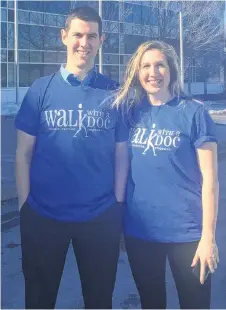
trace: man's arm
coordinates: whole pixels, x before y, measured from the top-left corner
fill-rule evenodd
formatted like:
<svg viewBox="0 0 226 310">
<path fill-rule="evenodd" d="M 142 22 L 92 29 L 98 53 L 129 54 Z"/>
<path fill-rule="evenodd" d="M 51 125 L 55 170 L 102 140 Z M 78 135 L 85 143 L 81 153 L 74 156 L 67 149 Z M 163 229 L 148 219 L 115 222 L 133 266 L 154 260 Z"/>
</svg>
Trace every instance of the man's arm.
<svg viewBox="0 0 226 310">
<path fill-rule="evenodd" d="M 124 202 L 125 200 L 125 193 L 127 181 L 129 166 L 129 162 L 128 145 L 127 141 L 125 142 L 120 142 L 116 143 L 115 152 L 115 192 L 116 200 L 119 202 Z"/>
<path fill-rule="evenodd" d="M 36 138 L 36 137 L 28 134 L 18 129 L 17 134 L 17 139 L 16 160 L 16 181 L 18 196 L 19 205 L 19 209 L 20 209 L 26 200 L 30 190 L 30 165 L 33 153 L 33 149 L 35 144 Z"/>
</svg>

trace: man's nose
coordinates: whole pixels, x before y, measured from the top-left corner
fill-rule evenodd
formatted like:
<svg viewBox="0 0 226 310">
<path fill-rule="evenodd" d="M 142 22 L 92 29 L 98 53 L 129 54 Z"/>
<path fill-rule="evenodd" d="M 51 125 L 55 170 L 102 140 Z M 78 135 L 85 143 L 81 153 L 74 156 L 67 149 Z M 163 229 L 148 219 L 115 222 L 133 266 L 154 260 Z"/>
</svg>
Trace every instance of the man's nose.
<svg viewBox="0 0 226 310">
<path fill-rule="evenodd" d="M 83 36 L 80 40 L 80 45 L 84 47 L 88 45 L 88 40 L 87 36 Z"/>
</svg>

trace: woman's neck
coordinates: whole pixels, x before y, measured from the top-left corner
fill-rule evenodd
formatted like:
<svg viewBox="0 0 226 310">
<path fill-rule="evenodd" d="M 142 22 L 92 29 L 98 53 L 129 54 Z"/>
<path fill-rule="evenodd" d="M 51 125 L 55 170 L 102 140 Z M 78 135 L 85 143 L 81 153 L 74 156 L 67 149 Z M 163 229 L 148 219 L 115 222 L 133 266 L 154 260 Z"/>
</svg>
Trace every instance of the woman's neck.
<svg viewBox="0 0 226 310">
<path fill-rule="evenodd" d="M 149 100 L 152 105 L 157 106 L 162 105 L 171 100 L 174 97 L 169 93 L 165 93 L 167 94 L 161 95 L 155 94 L 157 95 L 148 94 L 148 96 Z"/>
</svg>

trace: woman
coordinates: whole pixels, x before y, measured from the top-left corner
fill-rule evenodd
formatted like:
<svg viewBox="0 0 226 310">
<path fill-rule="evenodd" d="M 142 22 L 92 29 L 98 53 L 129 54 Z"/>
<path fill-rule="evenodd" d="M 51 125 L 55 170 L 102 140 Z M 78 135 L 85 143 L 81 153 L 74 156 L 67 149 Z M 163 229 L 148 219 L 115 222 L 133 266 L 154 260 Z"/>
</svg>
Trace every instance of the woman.
<svg viewBox="0 0 226 310">
<path fill-rule="evenodd" d="M 165 278 L 166 258 L 168 258 L 178 293 L 181 308 L 191 309 L 210 308 L 211 278 L 208 272 L 213 273 L 219 261 L 215 235 L 218 205 L 217 146 L 215 134 L 215 125 L 201 103 L 185 97 L 181 90 L 179 79 L 178 60 L 174 48 L 162 42 L 154 41 L 142 44 L 137 50 L 131 59 L 126 72 L 125 82 L 113 104 L 118 105 L 126 101 L 131 128 L 130 133 L 130 146 L 132 151 L 131 174 L 131 179 L 128 186 L 128 203 L 125 214 L 125 239 L 128 256 L 134 279 L 140 295 L 142 308 L 166 308 L 166 291 Z"/>
</svg>

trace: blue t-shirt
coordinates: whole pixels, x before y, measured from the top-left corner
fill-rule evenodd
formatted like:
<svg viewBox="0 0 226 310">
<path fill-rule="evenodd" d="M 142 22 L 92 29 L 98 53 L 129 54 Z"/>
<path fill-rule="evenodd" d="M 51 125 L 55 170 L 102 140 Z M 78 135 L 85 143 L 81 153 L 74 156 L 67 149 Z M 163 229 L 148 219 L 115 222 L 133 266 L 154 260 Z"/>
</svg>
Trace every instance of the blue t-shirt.
<svg viewBox="0 0 226 310">
<path fill-rule="evenodd" d="M 61 70 L 54 75 L 41 78 L 35 81 L 28 91 L 24 99 L 15 121 L 16 128 L 36 137 L 36 141 L 30 171 L 30 193 L 26 201 L 41 215 L 63 221 L 86 221 L 95 217 L 117 201 L 114 194 L 114 175 L 115 143 L 125 141 L 129 138 L 121 114 L 117 109 L 113 109 L 110 104 L 112 92 L 117 86 L 115 82 L 93 70 L 88 75 L 82 82 L 74 78 L 72 74 L 68 75 L 65 82 L 65 70 Z"/>
<path fill-rule="evenodd" d="M 202 216 L 201 193 L 202 179 L 195 150 L 205 142 L 212 141 L 216 142 L 215 125 L 208 113 L 202 104 L 192 100 L 185 100 L 181 98 L 176 98 L 161 106 L 151 106 L 146 98 L 133 109 L 129 117 L 131 126 L 129 141 L 132 153 L 131 174 L 128 185 L 127 196 L 128 203 L 125 214 L 125 234 L 154 242 L 188 242 L 200 239 L 202 228 Z"/>
</svg>

